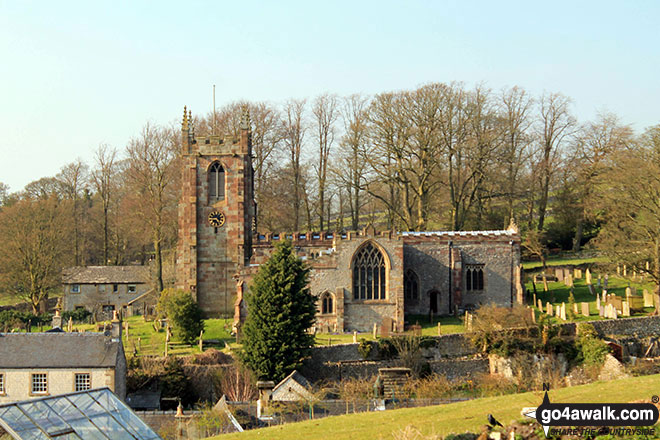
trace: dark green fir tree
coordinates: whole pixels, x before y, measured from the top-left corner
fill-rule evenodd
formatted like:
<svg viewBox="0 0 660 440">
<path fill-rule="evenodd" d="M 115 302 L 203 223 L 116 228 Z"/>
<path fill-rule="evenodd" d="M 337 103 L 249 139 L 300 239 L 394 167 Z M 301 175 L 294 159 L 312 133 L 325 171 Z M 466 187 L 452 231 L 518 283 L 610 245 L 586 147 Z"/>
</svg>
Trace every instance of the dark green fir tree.
<svg viewBox="0 0 660 440">
<path fill-rule="evenodd" d="M 283 242 L 277 246 L 275 251 L 267 262 L 261 266 L 254 278 L 247 297 L 248 315 L 243 328 L 243 348 L 242 359 L 255 373 L 260 379 L 279 381 L 292 371 L 300 366 L 304 357 L 308 354 L 314 342 L 314 336 L 307 332 L 314 324 L 316 308 L 316 298 L 310 294 L 307 287 L 308 281 L 308 267 L 293 253 L 291 242 Z"/>
</svg>

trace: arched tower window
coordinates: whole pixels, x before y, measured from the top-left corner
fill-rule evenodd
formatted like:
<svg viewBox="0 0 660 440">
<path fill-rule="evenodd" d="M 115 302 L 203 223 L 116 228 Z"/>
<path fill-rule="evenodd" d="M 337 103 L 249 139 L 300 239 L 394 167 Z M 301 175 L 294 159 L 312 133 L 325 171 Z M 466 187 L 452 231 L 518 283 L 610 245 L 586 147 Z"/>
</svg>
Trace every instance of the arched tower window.
<svg viewBox="0 0 660 440">
<path fill-rule="evenodd" d="M 334 303 L 332 294 L 326 292 L 321 295 L 321 313 L 324 314 L 333 314 L 334 312 Z"/>
<path fill-rule="evenodd" d="M 405 272 L 404 277 L 404 295 L 406 299 L 414 300 L 418 300 L 419 283 L 417 274 L 412 270 L 410 269 Z"/>
<path fill-rule="evenodd" d="M 386 269 L 385 258 L 381 251 L 372 243 L 368 243 L 355 254 L 353 261 L 353 291 L 354 299 L 365 300 L 381 300 L 386 299 Z"/>
<path fill-rule="evenodd" d="M 225 172 L 223 168 L 219 162 L 214 162 L 209 169 L 208 177 L 209 179 L 209 199 L 213 202 L 219 200 L 224 200 L 225 196 Z"/>
</svg>

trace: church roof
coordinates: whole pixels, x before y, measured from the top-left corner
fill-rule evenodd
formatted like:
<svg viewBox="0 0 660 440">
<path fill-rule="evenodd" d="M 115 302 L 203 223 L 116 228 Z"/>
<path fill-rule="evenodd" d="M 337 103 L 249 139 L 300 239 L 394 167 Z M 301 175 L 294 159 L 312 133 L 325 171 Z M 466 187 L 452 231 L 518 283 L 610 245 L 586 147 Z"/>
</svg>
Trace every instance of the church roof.
<svg viewBox="0 0 660 440">
<path fill-rule="evenodd" d="M 460 236 L 458 237 L 467 236 L 515 236 L 519 235 L 515 231 L 509 230 L 485 230 L 481 231 L 408 231 L 400 232 L 400 235 L 405 236 L 444 236 L 449 237 Z"/>
<path fill-rule="evenodd" d="M 101 333 L 86 332 L 82 333 L 61 333 L 0 333 L 0 369 L 27 368 L 31 369 L 46 368 L 93 368 L 116 367 L 121 342 Z"/>
<path fill-rule="evenodd" d="M 99 284 L 126 283 L 147 284 L 150 279 L 149 266 L 136 266 L 81 266 L 65 268 L 62 272 L 62 282 L 65 284 Z"/>
</svg>

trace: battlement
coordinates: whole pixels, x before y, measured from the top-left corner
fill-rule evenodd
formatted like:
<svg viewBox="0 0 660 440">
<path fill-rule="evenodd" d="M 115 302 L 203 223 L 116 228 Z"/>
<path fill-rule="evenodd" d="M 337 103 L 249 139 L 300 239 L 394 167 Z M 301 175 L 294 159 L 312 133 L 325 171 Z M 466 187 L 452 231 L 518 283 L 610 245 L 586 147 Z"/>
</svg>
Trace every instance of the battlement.
<svg viewBox="0 0 660 440">
<path fill-rule="evenodd" d="M 232 145 L 240 143 L 238 139 L 229 134 L 225 134 L 224 136 L 217 135 L 201 136 L 193 137 L 191 142 L 192 144 L 207 145 Z"/>
<path fill-rule="evenodd" d="M 366 228 L 361 231 L 351 231 L 335 232 L 331 231 L 311 232 L 302 232 L 274 233 L 256 234 L 253 246 L 271 246 L 280 241 L 285 240 L 290 240 L 294 246 L 311 247 L 334 247 L 334 242 L 349 240 L 366 237 L 382 237 L 390 239 L 398 236 L 392 231 L 384 231 L 377 233 L 372 229 Z"/>
</svg>

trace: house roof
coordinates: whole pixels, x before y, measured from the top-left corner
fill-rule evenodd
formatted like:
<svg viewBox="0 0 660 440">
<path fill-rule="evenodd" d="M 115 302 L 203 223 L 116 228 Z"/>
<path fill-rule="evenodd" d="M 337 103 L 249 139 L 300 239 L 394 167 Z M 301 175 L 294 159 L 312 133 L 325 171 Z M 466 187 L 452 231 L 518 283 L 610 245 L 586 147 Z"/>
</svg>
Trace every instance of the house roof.
<svg viewBox="0 0 660 440">
<path fill-rule="evenodd" d="M 150 281 L 150 274 L 148 266 L 79 266 L 62 269 L 62 282 L 65 284 L 97 284 L 126 283 L 145 284 Z"/>
<path fill-rule="evenodd" d="M 0 369 L 25 368 L 35 369 L 42 368 L 94 368 L 115 367 L 118 356 L 121 352 L 121 342 L 103 334 L 90 332 L 78 333 L 0 333 Z"/>
<path fill-rule="evenodd" d="M 272 389 L 272 396 L 273 400 L 300 400 L 310 399 L 312 396 L 308 390 L 312 387 L 307 379 L 296 370 L 295 370 Z M 299 386 L 298 389 L 292 391 L 292 387 L 296 382 Z"/>
</svg>

